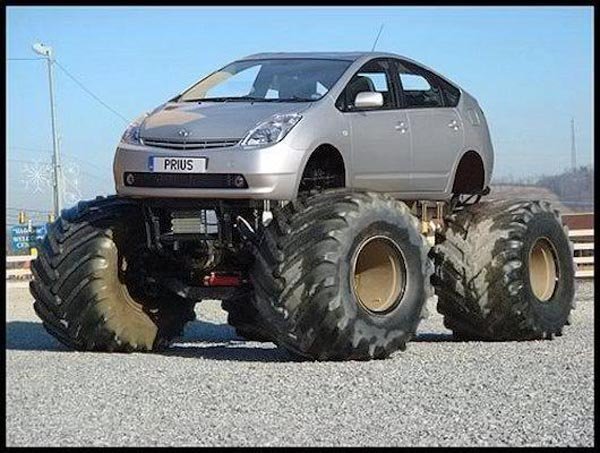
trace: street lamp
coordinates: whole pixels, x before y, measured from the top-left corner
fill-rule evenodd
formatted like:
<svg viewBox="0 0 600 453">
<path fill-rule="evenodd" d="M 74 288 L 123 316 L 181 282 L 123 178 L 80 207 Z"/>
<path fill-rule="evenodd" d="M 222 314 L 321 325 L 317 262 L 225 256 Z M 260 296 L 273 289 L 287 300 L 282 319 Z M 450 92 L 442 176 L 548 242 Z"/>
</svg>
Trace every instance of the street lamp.
<svg viewBox="0 0 600 453">
<path fill-rule="evenodd" d="M 34 52 L 42 56 L 46 57 L 48 68 L 49 87 L 50 97 L 51 120 L 53 144 L 53 189 L 54 215 L 56 219 L 60 215 L 62 200 L 61 196 L 62 192 L 61 181 L 61 169 L 57 135 L 56 130 L 56 125 L 54 101 L 53 74 L 53 68 L 52 66 L 54 62 L 52 48 L 41 43 L 35 43 L 32 47 Z"/>
</svg>

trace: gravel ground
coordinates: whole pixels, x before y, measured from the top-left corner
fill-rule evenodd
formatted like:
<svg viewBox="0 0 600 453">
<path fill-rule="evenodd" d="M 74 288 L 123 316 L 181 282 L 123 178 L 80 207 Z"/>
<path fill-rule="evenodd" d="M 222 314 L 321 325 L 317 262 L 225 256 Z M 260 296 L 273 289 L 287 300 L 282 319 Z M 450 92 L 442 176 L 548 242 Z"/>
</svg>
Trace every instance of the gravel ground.
<svg viewBox="0 0 600 453">
<path fill-rule="evenodd" d="M 432 306 L 430 318 L 421 324 L 418 336 L 405 352 L 383 361 L 331 363 L 294 362 L 272 344 L 246 342 L 235 336 L 216 300 L 196 305 L 200 321 L 191 322 L 182 341 L 166 354 L 109 354 L 69 352 L 45 332 L 33 311 L 27 288 L 8 288 L 7 314 L 6 427 L 9 446 L 274 446 L 278 445 L 315 446 L 594 446 L 594 316 L 593 283 L 580 282 L 577 293 L 578 306 L 564 335 L 552 341 L 487 343 L 454 342 Z"/>
</svg>

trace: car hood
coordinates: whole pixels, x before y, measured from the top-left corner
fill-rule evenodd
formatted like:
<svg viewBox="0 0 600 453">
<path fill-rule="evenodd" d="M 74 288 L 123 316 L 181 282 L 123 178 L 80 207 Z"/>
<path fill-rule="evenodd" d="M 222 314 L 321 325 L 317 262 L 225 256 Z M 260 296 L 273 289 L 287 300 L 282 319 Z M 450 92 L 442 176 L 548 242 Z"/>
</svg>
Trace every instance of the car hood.
<svg viewBox="0 0 600 453">
<path fill-rule="evenodd" d="M 241 139 L 253 128 L 275 114 L 292 113 L 300 112 L 309 107 L 311 103 L 245 102 L 205 102 L 167 103 L 153 111 L 143 121 L 140 128 L 140 138 L 145 139 L 169 139 L 173 140 L 182 139 L 183 134 L 187 133 L 186 140 L 221 139 Z"/>
</svg>

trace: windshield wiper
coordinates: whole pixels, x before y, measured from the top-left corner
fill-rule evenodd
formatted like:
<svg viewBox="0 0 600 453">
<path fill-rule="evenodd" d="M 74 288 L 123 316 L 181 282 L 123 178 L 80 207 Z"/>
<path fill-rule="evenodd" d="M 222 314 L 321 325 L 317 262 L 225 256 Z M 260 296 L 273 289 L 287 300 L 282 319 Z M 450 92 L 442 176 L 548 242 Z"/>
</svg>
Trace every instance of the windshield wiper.
<svg viewBox="0 0 600 453">
<path fill-rule="evenodd" d="M 308 98 L 304 98 L 296 96 L 285 98 L 265 98 L 249 96 L 241 96 L 235 97 L 223 97 L 201 98 L 187 100 L 184 102 L 231 102 L 275 102 L 311 102 L 315 99 Z"/>
<path fill-rule="evenodd" d="M 259 102 L 264 100 L 263 98 L 248 96 L 239 96 L 237 97 L 221 97 L 205 98 L 199 99 L 196 101 L 202 102 L 206 101 L 207 102 L 218 102 L 239 101 L 249 101 L 254 102 L 258 101 Z"/>
<path fill-rule="evenodd" d="M 291 96 L 293 97 L 284 98 L 274 99 L 274 101 L 283 102 L 310 102 L 315 101 L 315 99 L 296 96 Z"/>
</svg>

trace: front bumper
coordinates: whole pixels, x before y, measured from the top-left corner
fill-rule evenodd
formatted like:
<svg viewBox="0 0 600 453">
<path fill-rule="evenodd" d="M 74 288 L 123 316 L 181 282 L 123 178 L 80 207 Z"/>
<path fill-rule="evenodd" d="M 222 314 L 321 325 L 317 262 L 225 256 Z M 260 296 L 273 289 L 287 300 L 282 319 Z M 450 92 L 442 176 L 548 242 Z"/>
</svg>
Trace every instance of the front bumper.
<svg viewBox="0 0 600 453">
<path fill-rule="evenodd" d="M 218 149 L 202 150 L 177 150 L 120 143 L 115 155 L 113 169 L 117 195 L 148 198 L 205 198 L 290 200 L 295 198 L 298 180 L 304 155 L 303 151 L 294 149 L 283 143 L 279 143 L 269 147 L 254 149 L 245 149 L 239 146 Z M 202 157 L 207 159 L 206 175 L 241 174 L 245 178 L 248 187 L 243 189 L 227 188 L 198 188 L 150 187 L 134 187 L 125 184 L 124 174 L 130 172 L 149 172 L 149 160 L 151 156 L 160 157 Z"/>
</svg>

